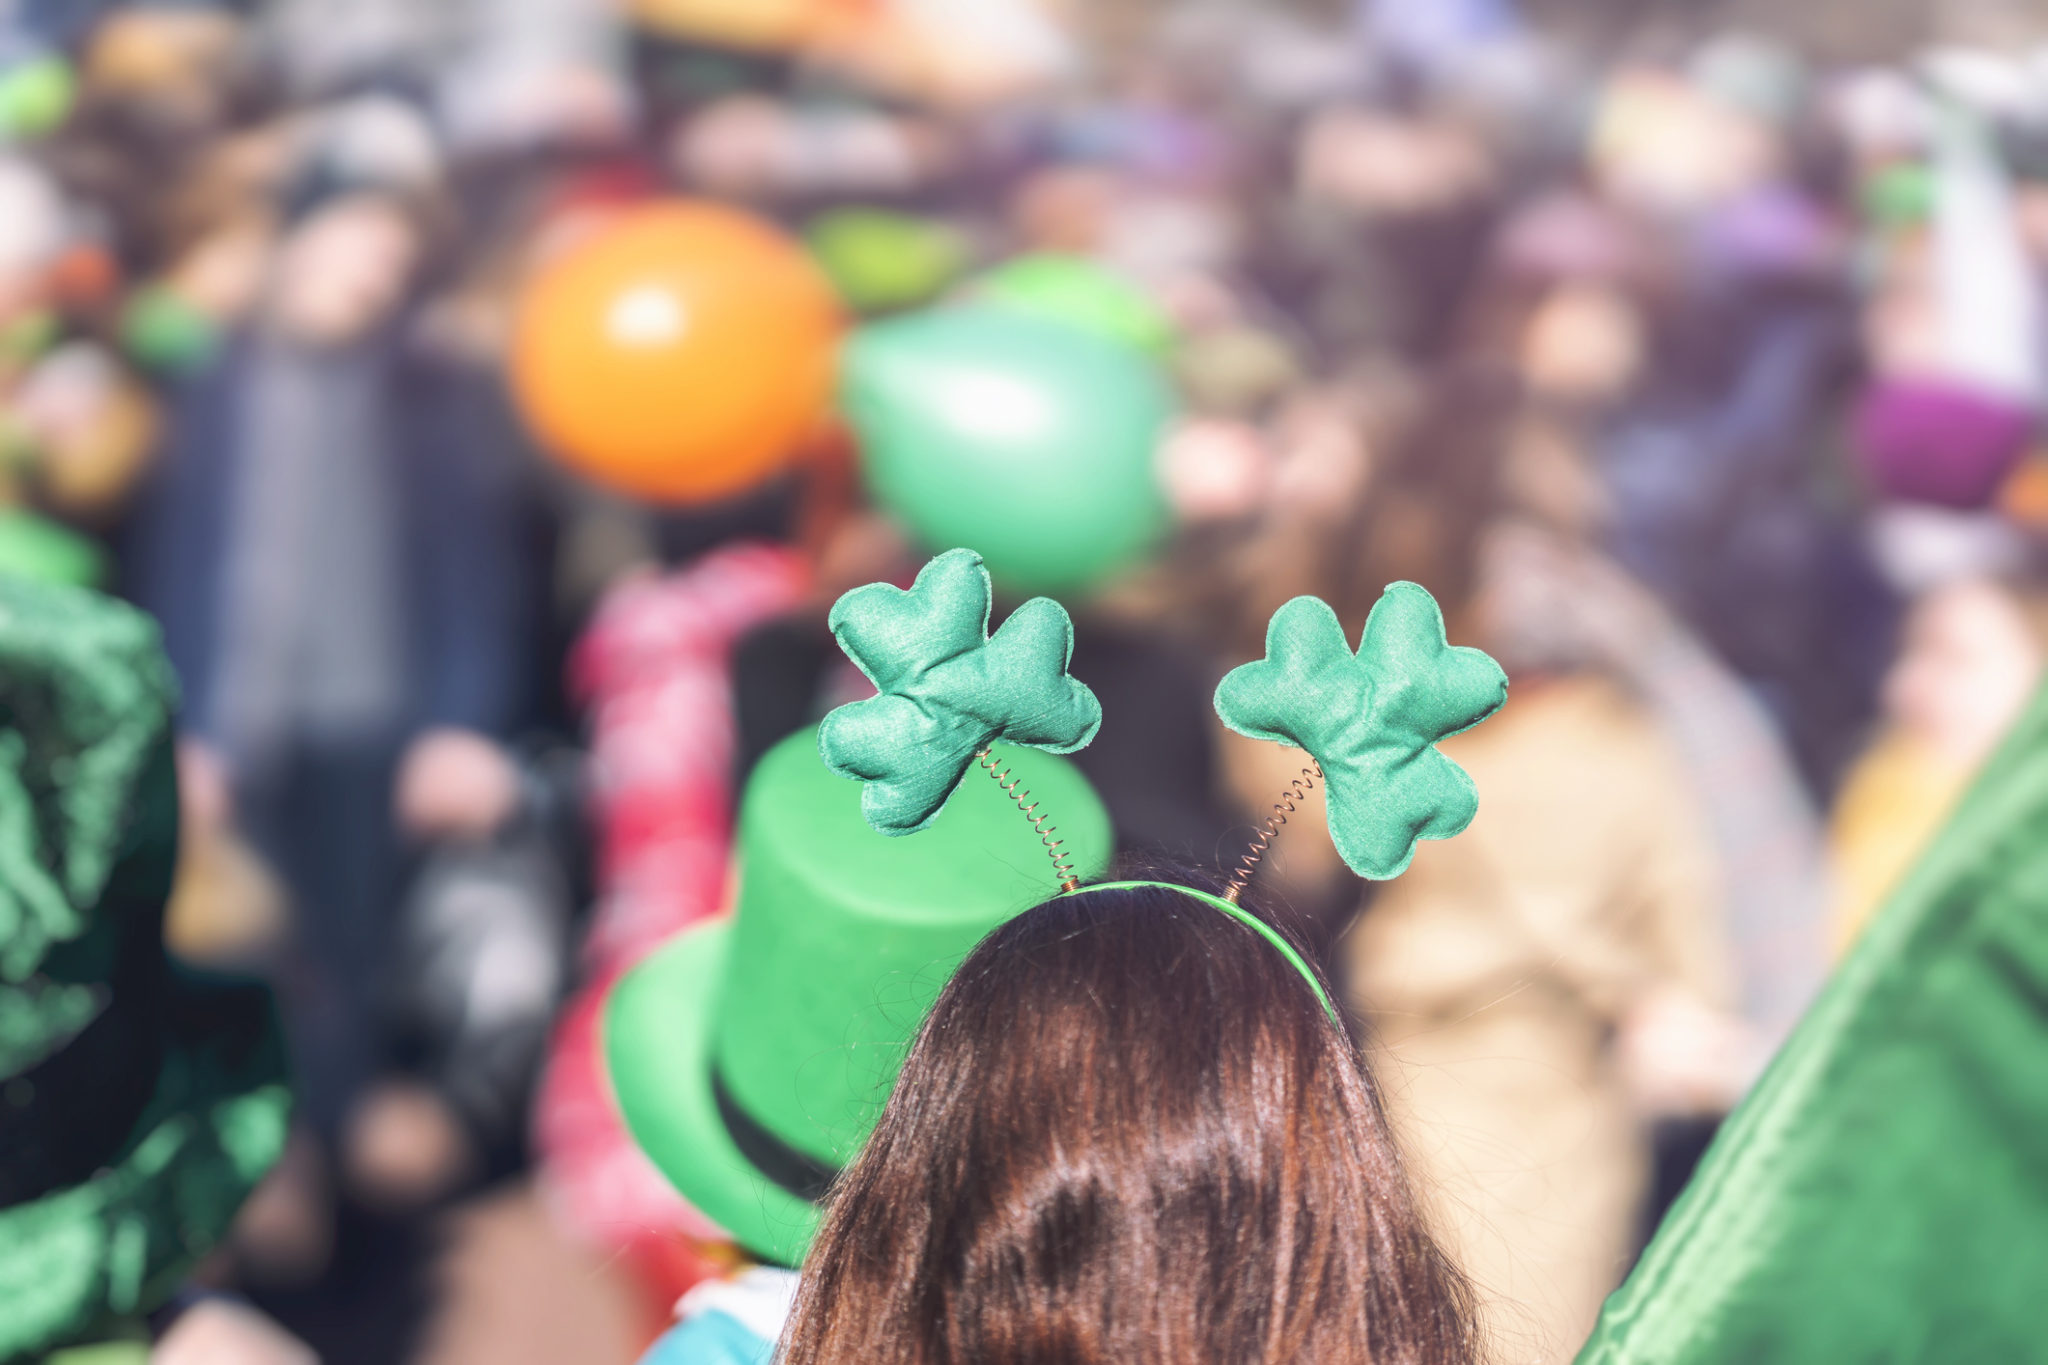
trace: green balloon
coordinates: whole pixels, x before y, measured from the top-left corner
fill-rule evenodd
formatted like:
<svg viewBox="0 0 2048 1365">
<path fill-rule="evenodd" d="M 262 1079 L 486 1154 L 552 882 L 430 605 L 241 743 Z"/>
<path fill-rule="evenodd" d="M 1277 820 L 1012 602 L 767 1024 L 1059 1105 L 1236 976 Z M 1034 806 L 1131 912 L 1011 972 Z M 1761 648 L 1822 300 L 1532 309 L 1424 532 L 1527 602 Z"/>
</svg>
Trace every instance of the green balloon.
<svg viewBox="0 0 2048 1365">
<path fill-rule="evenodd" d="M 1060 324 L 990 309 L 963 307 L 931 311 L 871 325 L 854 338 L 846 358 L 842 402 L 861 443 L 867 482 L 874 499 L 932 550 L 963 546 L 979 551 L 999 585 L 1019 591 L 1087 588 L 1141 557 L 1166 529 L 1169 514 L 1154 470 L 1156 450 L 1174 403 L 1159 368 L 1134 349 Z"/>
<path fill-rule="evenodd" d="M 0 573 L 58 585 L 95 587 L 105 580 L 107 564 L 105 552 L 93 542 L 68 528 L 20 508 L 0 508 Z"/>
<path fill-rule="evenodd" d="M 0 75 L 0 133 L 13 137 L 36 137 L 52 131 L 62 125 L 73 107 L 76 90 L 74 75 L 68 63 L 57 57 L 42 57 L 20 64 Z"/>
<path fill-rule="evenodd" d="M 958 277 L 969 263 L 969 245 L 961 232 L 936 221 L 884 210 L 846 209 L 826 213 L 813 222 L 804 234 L 813 254 L 851 309 L 864 314 L 893 311 L 928 302 Z"/>
<path fill-rule="evenodd" d="M 1047 253 L 1017 257 L 982 276 L 967 292 L 972 301 L 996 308 L 1024 313 L 1063 323 L 1159 356 L 1171 350 L 1175 340 L 1173 324 L 1143 291 L 1118 274 L 1082 257 Z"/>
</svg>

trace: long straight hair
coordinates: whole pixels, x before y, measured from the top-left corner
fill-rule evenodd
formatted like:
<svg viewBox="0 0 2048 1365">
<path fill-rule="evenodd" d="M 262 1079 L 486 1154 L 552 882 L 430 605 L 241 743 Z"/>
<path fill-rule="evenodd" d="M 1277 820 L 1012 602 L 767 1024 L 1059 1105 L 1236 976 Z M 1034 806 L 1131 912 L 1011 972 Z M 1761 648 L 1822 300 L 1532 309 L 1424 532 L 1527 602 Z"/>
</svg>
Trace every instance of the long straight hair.
<svg viewBox="0 0 2048 1365">
<path fill-rule="evenodd" d="M 1128 1365 L 1132 1362 L 1339 1362 L 1462 1365 L 1474 1358 L 1469 1289 L 1423 1226 L 1359 1048 L 1275 947 L 1216 908 L 1171 889 L 1134 888 L 1057 899 L 1024 913 L 983 940 L 943 991 L 916 1040 L 872 1139 L 835 1186 L 777 1359 L 811 1365 Z"/>
</svg>

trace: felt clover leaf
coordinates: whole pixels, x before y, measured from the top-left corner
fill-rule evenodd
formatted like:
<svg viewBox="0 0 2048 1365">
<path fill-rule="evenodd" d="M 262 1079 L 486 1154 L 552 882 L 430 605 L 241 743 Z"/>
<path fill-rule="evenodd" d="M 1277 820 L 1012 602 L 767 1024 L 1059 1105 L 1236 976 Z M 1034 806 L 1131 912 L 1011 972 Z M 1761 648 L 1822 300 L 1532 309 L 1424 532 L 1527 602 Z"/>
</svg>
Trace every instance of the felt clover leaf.
<svg viewBox="0 0 2048 1365">
<path fill-rule="evenodd" d="M 1020 607 L 990 637 L 991 581 L 979 554 L 954 548 L 928 563 L 908 591 L 878 582 L 842 595 L 829 616 L 830 629 L 848 656 L 877 687 L 879 696 L 839 707 L 826 717 L 819 735 L 821 757 L 834 773 L 863 782 L 862 811 L 871 825 L 886 835 L 910 834 L 930 825 L 977 755 L 997 740 L 1066 755 L 1088 744 L 1099 729 L 1102 712 L 1091 690 L 1066 674 L 1073 643 L 1072 622 L 1058 602 L 1038 597 Z"/>
<path fill-rule="evenodd" d="M 1407 869 L 1419 839 L 1448 839 L 1464 830 L 1477 812 L 1477 794 L 1469 775 L 1432 746 L 1490 716 L 1505 701 L 1507 681 L 1498 665 L 1479 649 L 1448 646 L 1441 612 L 1428 591 L 1411 582 L 1391 584 L 1370 613 L 1355 656 L 1334 611 L 1320 599 L 1300 596 L 1284 605 L 1269 622 L 1266 658 L 1231 670 L 1218 687 L 1214 706 L 1233 731 L 1306 749 L 1324 772 L 1330 832 L 1344 861 L 1361 876 L 1387 880 Z"/>
</svg>

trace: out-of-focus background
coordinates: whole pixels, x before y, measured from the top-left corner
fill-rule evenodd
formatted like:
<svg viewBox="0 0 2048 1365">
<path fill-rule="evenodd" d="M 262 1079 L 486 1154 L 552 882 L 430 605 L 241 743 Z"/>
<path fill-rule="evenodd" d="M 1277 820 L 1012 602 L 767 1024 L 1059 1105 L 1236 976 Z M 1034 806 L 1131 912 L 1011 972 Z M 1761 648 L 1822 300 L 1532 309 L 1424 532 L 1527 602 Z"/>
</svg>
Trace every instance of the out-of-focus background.
<svg viewBox="0 0 2048 1365">
<path fill-rule="evenodd" d="M 388 0 L 0 2 L 0 569 L 113 589 L 158 615 L 182 681 L 186 852 L 170 937 L 188 960 L 261 972 L 279 989 L 301 1087 L 299 1135 L 204 1279 L 247 1294 L 332 1362 L 628 1362 L 661 1329 L 676 1295 L 735 1256 L 632 1147 L 611 1105 L 595 1033 L 608 986 L 669 935 L 727 905 L 734 796 L 755 758 L 861 686 L 823 629 L 834 596 L 960 543 L 985 554 L 1004 606 L 1050 590 L 1077 616 L 1075 672 L 1103 697 L 1103 738 L 1080 757 L 1133 857 L 1228 860 L 1294 772 L 1283 752 L 1224 736 L 1206 697 L 1291 595 L 1323 595 L 1354 631 L 1386 582 L 1415 579 L 1513 678 L 1507 710 L 1446 747 L 1479 781 L 1481 821 L 1377 889 L 1346 875 L 1312 818 L 1289 827 L 1257 892 L 1322 947 L 1371 1029 L 1389 1104 L 1434 1211 L 1512 1355 L 1569 1352 L 1724 1114 L 2034 690 L 2048 646 L 2043 270 L 2048 264 L 2048 5 L 1988 0 L 1325 0 Z"/>
</svg>

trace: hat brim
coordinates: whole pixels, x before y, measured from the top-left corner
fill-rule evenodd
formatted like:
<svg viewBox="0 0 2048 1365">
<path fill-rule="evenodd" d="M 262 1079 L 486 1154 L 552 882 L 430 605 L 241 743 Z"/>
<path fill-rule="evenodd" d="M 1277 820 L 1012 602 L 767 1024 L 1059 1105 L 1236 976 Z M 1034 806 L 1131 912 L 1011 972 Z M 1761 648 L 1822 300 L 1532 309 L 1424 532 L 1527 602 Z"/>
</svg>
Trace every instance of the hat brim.
<svg viewBox="0 0 2048 1365">
<path fill-rule="evenodd" d="M 769 1180 L 740 1151 L 721 1117 L 713 1087 L 711 1021 L 730 935 L 729 919 L 688 929 L 628 972 L 614 987 L 602 1021 L 603 1049 L 612 1088 L 629 1133 L 662 1173 L 695 1208 L 754 1254 L 788 1267 L 800 1264 L 819 1223 L 820 1207 Z"/>
</svg>

